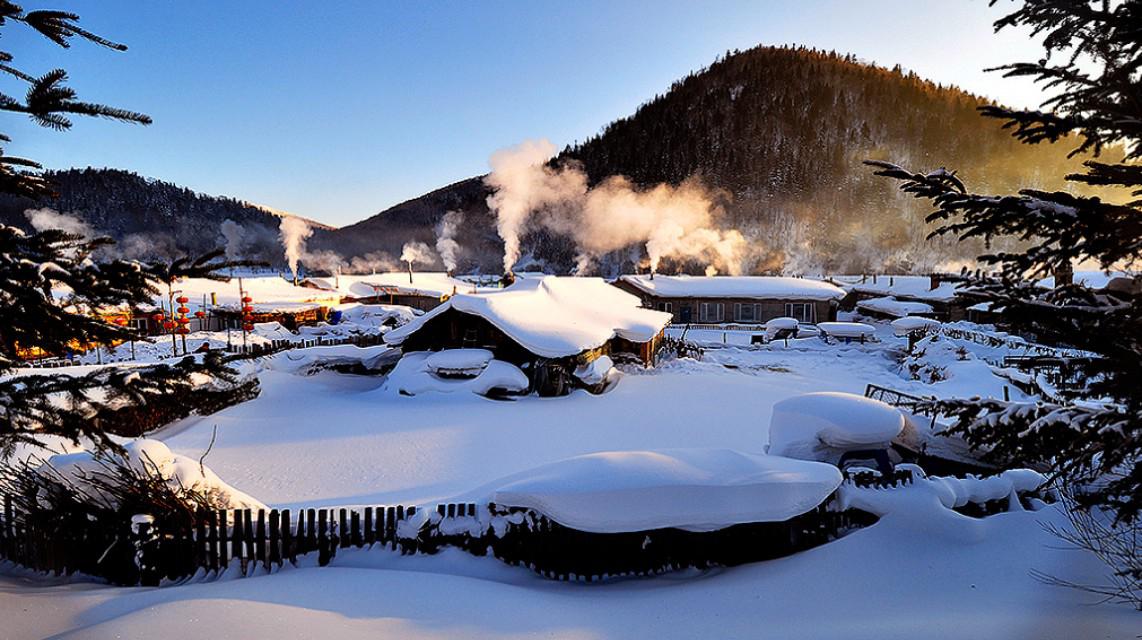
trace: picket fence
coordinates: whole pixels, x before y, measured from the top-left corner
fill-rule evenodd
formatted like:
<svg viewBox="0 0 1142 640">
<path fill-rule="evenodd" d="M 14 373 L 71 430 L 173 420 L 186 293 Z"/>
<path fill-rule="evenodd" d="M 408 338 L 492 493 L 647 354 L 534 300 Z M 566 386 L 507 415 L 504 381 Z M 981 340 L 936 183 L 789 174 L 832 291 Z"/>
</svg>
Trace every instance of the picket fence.
<svg viewBox="0 0 1142 640">
<path fill-rule="evenodd" d="M 437 505 L 435 512 L 421 514 L 415 506 L 264 510 L 223 510 L 198 512 L 193 529 L 173 530 L 161 520 L 143 519 L 139 522 L 37 522 L 15 511 L 9 496 L 0 525 L 0 558 L 37 571 L 61 574 L 82 573 L 126 585 L 151 585 L 216 577 L 224 572 L 246 576 L 274 571 L 309 555 L 320 566 L 328 565 L 342 551 L 351 548 L 385 549 L 401 554 L 433 554 L 448 546 L 524 567 L 551 579 L 590 582 L 623 576 L 645 576 L 681 569 L 736 565 L 785 556 L 817 546 L 878 520 L 874 515 L 855 509 L 839 510 L 832 500 L 809 512 L 782 522 L 745 523 L 710 532 L 665 529 L 617 533 L 592 533 L 566 527 L 535 511 L 493 504 L 455 503 Z M 910 471 L 900 470 L 889 476 L 858 470 L 847 481 L 859 487 L 902 487 L 913 481 Z M 1008 500 L 966 505 L 956 510 L 978 518 L 1008 509 Z"/>
</svg>

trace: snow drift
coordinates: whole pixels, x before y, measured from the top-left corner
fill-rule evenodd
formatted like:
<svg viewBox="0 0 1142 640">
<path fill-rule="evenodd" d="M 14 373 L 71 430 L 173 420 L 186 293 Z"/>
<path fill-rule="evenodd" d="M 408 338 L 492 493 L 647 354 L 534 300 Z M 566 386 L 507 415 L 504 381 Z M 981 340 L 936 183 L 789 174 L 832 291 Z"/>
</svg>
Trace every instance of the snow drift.
<svg viewBox="0 0 1142 640">
<path fill-rule="evenodd" d="M 546 465 L 518 475 L 495 491 L 491 502 L 502 506 L 530 508 L 572 529 L 600 533 L 632 532 L 664 528 L 679 528 L 694 531 L 711 531 L 742 523 L 784 521 L 806 512 L 823 503 L 842 482 L 841 472 L 831 465 L 773 456 L 743 453 L 727 449 L 669 449 L 653 451 L 602 452 L 579 456 Z"/>
</svg>

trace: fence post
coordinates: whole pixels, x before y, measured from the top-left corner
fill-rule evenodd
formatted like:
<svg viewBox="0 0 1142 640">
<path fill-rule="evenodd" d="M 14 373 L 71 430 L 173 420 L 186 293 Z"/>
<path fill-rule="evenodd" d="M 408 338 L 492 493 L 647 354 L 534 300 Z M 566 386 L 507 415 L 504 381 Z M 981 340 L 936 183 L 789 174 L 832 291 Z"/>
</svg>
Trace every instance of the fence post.
<svg viewBox="0 0 1142 640">
<path fill-rule="evenodd" d="M 255 565 L 251 566 L 250 561 L 256 561 L 252 509 L 244 509 L 244 530 L 243 535 L 245 544 L 244 555 L 244 566 L 252 573 Z"/>
<path fill-rule="evenodd" d="M 291 524 L 291 515 L 290 510 L 286 509 L 281 511 L 282 552 L 282 557 L 279 561 L 279 566 L 283 564 L 286 558 L 290 559 L 291 564 L 295 563 L 296 555 L 295 544 L 296 546 L 296 539 Z"/>
<path fill-rule="evenodd" d="M 280 542 L 280 514 L 275 508 L 269 512 L 269 548 L 265 565 L 267 572 L 271 571 L 271 565 L 281 565 L 281 554 L 279 546 Z"/>
<path fill-rule="evenodd" d="M 354 509 L 351 513 L 350 541 L 353 547 L 361 548 L 363 541 L 361 530 L 360 513 Z"/>
<path fill-rule="evenodd" d="M 196 569 L 200 567 L 205 569 L 209 568 L 208 551 L 209 551 L 206 525 L 207 513 L 205 509 L 199 509 L 196 513 L 196 523 L 194 544 Z"/>
<path fill-rule="evenodd" d="M 266 515 L 265 510 L 259 508 L 257 518 L 257 524 L 255 536 L 255 550 L 256 564 L 260 564 L 268 569 L 266 542 L 267 544 Z"/>
<path fill-rule="evenodd" d="M 318 547 L 319 557 L 318 561 L 320 566 L 326 566 L 330 559 L 328 534 L 327 531 L 328 519 L 328 512 L 324 509 L 318 510 Z"/>
<path fill-rule="evenodd" d="M 243 520 L 243 511 L 239 509 L 235 509 L 233 531 L 231 538 L 232 542 L 232 557 L 239 560 L 240 568 L 243 575 L 246 573 L 246 558 L 243 551 L 245 534 Z"/>
<path fill-rule="evenodd" d="M 375 540 L 375 535 L 373 525 L 373 507 L 366 507 L 364 511 L 364 544 L 371 547 Z"/>
<path fill-rule="evenodd" d="M 224 571 L 228 568 L 229 562 L 229 537 L 228 510 L 222 509 L 218 511 L 218 553 L 219 569 Z"/>
<path fill-rule="evenodd" d="M 209 541 L 209 546 L 207 550 L 209 564 L 208 569 L 213 572 L 217 572 L 219 568 L 219 535 L 217 518 L 218 512 L 212 509 L 208 511 Z"/>
<path fill-rule="evenodd" d="M 313 509 L 309 509 L 306 516 L 307 524 L 305 543 L 305 553 L 311 552 L 317 549 L 317 529 L 315 528 L 316 518 L 316 511 Z"/>
<path fill-rule="evenodd" d="M 339 524 L 337 532 L 339 540 L 339 548 L 347 548 L 350 544 L 350 533 L 347 521 L 347 510 L 342 507 L 339 511 Z"/>
</svg>

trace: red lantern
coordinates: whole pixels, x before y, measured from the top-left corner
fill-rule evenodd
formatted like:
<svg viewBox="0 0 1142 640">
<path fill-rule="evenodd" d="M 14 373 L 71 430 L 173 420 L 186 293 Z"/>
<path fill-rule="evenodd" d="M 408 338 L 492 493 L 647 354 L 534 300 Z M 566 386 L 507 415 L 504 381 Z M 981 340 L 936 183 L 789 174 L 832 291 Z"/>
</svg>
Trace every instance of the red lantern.
<svg viewBox="0 0 1142 640">
<path fill-rule="evenodd" d="M 180 317 L 175 320 L 176 323 L 180 325 L 185 325 L 189 324 L 189 319 L 184 317 Z"/>
<path fill-rule="evenodd" d="M 253 312 L 255 309 L 251 306 L 247 305 L 242 308 L 243 312 L 248 314 Z"/>
<path fill-rule="evenodd" d="M 253 324 L 249 323 L 245 323 L 242 327 L 244 331 L 248 332 L 253 330 L 254 328 Z"/>
<path fill-rule="evenodd" d="M 178 328 L 177 333 L 181 335 L 186 335 L 189 333 L 189 329 L 187 327 L 183 326 L 183 327 Z"/>
<path fill-rule="evenodd" d="M 195 317 L 196 317 L 200 319 L 205 317 L 205 312 L 201 310 L 199 310 L 194 313 Z"/>
<path fill-rule="evenodd" d="M 179 296 L 176 300 L 177 302 L 181 304 L 185 304 L 189 302 L 189 298 L 185 296 Z"/>
<path fill-rule="evenodd" d="M 175 326 L 176 326 L 174 322 L 170 321 L 165 321 L 167 322 L 164 322 L 162 326 L 163 326 L 164 330 L 169 331 L 173 330 Z"/>
<path fill-rule="evenodd" d="M 185 314 L 189 312 L 189 308 L 184 306 L 177 307 L 177 311 L 181 314 Z"/>
<path fill-rule="evenodd" d="M 240 301 L 247 304 L 252 302 L 253 300 L 252 298 L 248 296 L 244 296 Z"/>
<path fill-rule="evenodd" d="M 152 315 L 152 320 L 157 323 L 161 323 L 164 319 L 165 317 L 163 313 L 156 313 Z"/>
</svg>

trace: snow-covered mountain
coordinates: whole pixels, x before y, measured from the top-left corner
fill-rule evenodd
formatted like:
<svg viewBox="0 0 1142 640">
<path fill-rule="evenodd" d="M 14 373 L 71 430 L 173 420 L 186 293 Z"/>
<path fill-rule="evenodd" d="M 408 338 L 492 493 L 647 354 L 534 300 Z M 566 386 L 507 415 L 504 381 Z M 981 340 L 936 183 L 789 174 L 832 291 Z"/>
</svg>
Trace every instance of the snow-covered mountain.
<svg viewBox="0 0 1142 640">
<path fill-rule="evenodd" d="M 1062 188 L 1059 177 L 1078 168 L 1081 159 L 1066 159 L 1070 144 L 1020 146 L 997 121 L 980 117 L 976 109 L 987 101 L 955 88 L 937 85 L 905 71 L 867 65 L 850 56 L 798 48 L 761 47 L 724 55 L 707 68 L 688 75 L 626 117 L 605 126 L 598 135 L 565 148 L 554 162 L 579 162 L 593 183 L 620 174 L 643 186 L 697 179 L 714 191 L 726 211 L 719 223 L 740 230 L 761 257 L 749 267 L 754 273 L 778 270 L 860 272 L 881 269 L 924 271 L 945 261 L 977 255 L 982 247 L 927 242 L 926 205 L 898 192 L 893 182 L 874 176 L 861 160 L 888 159 L 917 169 L 954 168 L 976 190 L 1002 193 L 1022 187 Z M 60 198 L 39 203 L 0 197 L 0 222 L 29 226 L 23 210 L 33 206 L 48 206 L 77 217 L 96 230 L 119 239 L 128 253 L 161 255 L 176 251 L 201 251 L 233 241 L 235 226 L 222 227 L 227 219 L 241 226 L 242 254 L 280 265 L 283 259 L 278 239 L 279 212 L 235 198 L 206 196 L 175 185 L 116 170 L 88 169 L 52 173 Z M 315 223 L 309 249 L 339 254 L 346 265 L 356 256 L 361 264 L 390 262 L 410 239 L 432 244 L 446 211 L 465 213 L 458 239 L 459 268 L 499 272 L 502 246 L 486 202 L 489 190 L 477 175 L 387 209 L 361 222 L 337 229 Z M 566 272 L 573 266 L 576 250 L 571 241 L 546 230 L 534 230 L 523 237 L 524 266 Z M 629 271 L 638 252 L 620 251 L 600 261 L 599 268 L 607 272 Z"/>
</svg>

